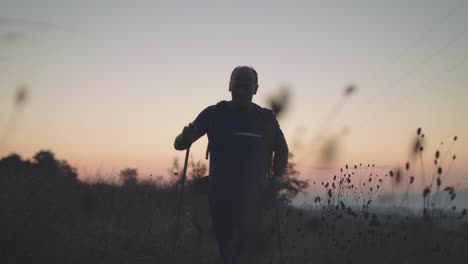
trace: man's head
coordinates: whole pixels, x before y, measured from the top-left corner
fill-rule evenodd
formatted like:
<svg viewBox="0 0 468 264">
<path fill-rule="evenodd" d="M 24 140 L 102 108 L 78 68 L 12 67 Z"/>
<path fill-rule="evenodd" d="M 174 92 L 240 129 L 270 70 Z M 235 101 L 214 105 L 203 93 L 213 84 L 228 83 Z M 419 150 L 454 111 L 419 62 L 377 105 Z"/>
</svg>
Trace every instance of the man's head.
<svg viewBox="0 0 468 264">
<path fill-rule="evenodd" d="M 234 104 L 244 110 L 248 109 L 252 101 L 253 95 L 255 95 L 257 91 L 258 87 L 258 79 L 257 72 L 253 68 L 246 66 L 237 66 L 233 71 L 231 75 L 229 87 L 229 91 L 231 92 L 232 100 Z"/>
</svg>

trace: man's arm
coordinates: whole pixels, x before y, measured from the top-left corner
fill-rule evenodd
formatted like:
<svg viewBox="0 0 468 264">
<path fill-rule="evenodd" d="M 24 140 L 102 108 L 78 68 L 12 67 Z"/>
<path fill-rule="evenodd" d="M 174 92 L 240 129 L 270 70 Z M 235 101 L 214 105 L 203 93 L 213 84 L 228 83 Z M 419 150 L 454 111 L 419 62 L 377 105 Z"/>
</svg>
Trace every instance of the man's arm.
<svg viewBox="0 0 468 264">
<path fill-rule="evenodd" d="M 195 135 L 195 128 L 194 128 L 192 123 L 188 124 L 190 125 L 184 127 L 183 132 L 176 137 L 174 144 L 174 148 L 177 150 L 184 150 L 188 148 L 195 140 L 196 142 Z"/>
<path fill-rule="evenodd" d="M 288 146 L 283 133 L 275 117 L 275 125 L 274 127 L 275 133 L 273 145 L 274 156 L 273 161 L 273 178 L 276 180 L 282 177 L 285 173 L 288 161 L 288 155 L 289 153 Z"/>
<path fill-rule="evenodd" d="M 184 150 L 188 148 L 191 144 L 197 140 L 207 132 L 210 120 L 211 120 L 212 114 L 214 110 L 214 106 L 209 106 L 200 113 L 195 120 L 195 121 L 184 127 L 182 133 L 178 135 L 175 139 L 174 144 L 174 148 L 177 150 Z"/>
<path fill-rule="evenodd" d="M 187 143 L 186 145 L 184 138 L 183 140 L 183 135 L 182 133 L 178 135 L 175 139 L 174 144 L 174 148 L 177 150 L 185 150 L 187 147 Z"/>
</svg>

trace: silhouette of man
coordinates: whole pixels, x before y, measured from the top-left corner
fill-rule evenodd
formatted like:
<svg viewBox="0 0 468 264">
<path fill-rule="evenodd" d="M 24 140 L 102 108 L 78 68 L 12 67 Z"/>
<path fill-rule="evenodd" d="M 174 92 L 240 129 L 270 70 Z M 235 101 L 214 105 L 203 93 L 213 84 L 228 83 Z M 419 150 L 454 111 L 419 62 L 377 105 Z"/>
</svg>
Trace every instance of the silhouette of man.
<svg viewBox="0 0 468 264">
<path fill-rule="evenodd" d="M 273 179 L 279 179 L 284 173 L 288 158 L 288 147 L 282 131 L 272 111 L 257 105 L 251 101 L 258 89 L 258 80 L 257 73 L 252 67 L 240 66 L 234 69 L 230 77 L 229 89 L 232 101 L 222 101 L 203 110 L 192 123 L 184 127 L 182 133 L 176 137 L 174 144 L 175 149 L 183 150 L 206 133 L 209 140 L 208 148 L 210 155 L 208 198 L 212 221 L 221 256 L 224 263 L 246 263 L 242 256 L 251 256 L 256 254 L 258 232 L 260 225 L 261 198 L 266 186 L 268 173 L 271 167 L 273 153 Z"/>
</svg>

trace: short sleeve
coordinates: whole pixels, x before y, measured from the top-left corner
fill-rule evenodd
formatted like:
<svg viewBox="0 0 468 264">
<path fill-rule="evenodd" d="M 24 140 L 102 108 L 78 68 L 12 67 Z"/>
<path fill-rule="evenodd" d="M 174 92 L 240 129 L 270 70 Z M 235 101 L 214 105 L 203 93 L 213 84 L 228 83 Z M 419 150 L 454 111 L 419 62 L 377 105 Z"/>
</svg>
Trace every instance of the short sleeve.
<svg viewBox="0 0 468 264">
<path fill-rule="evenodd" d="M 193 122 L 196 131 L 196 135 L 195 138 L 197 139 L 204 135 L 206 132 L 207 134 L 212 119 L 213 117 L 214 109 L 215 105 L 213 105 L 204 109 L 196 118 Z"/>
</svg>

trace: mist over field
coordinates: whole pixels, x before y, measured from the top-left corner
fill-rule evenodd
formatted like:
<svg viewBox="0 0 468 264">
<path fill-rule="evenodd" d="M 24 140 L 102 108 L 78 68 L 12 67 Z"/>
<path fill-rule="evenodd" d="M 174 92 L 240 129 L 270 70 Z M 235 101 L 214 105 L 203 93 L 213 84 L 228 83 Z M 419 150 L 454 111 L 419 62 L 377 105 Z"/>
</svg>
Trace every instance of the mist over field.
<svg viewBox="0 0 468 264">
<path fill-rule="evenodd" d="M 400 205 L 406 195 L 394 195 L 388 194 L 380 197 L 373 202 L 375 210 L 382 211 L 394 210 L 394 204 Z M 404 203 L 400 209 L 404 210 L 407 209 L 411 210 L 414 213 L 420 213 L 421 207 L 424 203 L 424 199 L 422 194 L 409 194 L 406 199 L 410 200 L 410 203 Z M 309 194 L 304 194 L 300 193 L 292 202 L 292 204 L 297 207 L 300 207 L 306 209 L 313 209 L 315 203 L 313 195 Z M 464 189 L 457 192 L 457 199 L 454 201 L 452 206 L 456 206 L 456 208 L 468 208 L 468 190 Z M 450 199 L 449 195 L 445 193 L 441 193 L 440 196 L 446 199 Z"/>
</svg>

